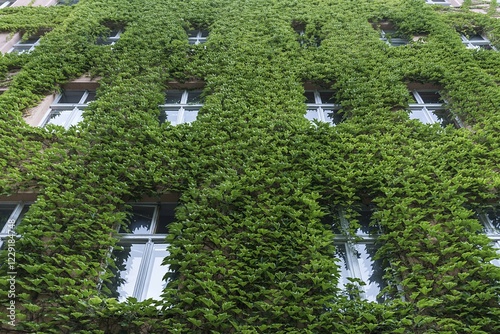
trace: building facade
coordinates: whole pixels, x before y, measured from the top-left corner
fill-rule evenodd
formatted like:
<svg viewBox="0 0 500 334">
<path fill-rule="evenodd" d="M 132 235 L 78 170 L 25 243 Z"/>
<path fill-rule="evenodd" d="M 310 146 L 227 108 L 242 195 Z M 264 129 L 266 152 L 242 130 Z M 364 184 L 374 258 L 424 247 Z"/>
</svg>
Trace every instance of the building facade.
<svg viewBox="0 0 500 334">
<path fill-rule="evenodd" d="M 500 113 L 500 55 L 497 51 L 500 32 L 494 1 L 486 11 L 466 2 L 410 0 L 373 1 L 155 0 L 61 1 L 25 3 L 0 3 L 0 70 L 3 76 L 0 98 L 0 270 L 1 333 L 500 333 L 500 208 Z"/>
</svg>

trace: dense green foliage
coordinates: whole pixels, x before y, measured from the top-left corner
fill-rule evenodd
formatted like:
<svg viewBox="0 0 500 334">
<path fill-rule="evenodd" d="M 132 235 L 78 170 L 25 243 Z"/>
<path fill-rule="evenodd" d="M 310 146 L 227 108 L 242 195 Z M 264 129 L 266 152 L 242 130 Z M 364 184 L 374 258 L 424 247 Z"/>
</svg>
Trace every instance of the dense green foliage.
<svg viewBox="0 0 500 334">
<path fill-rule="evenodd" d="M 34 52 L 18 56 L 8 54 L 0 58 L 1 73 L 20 68 L 0 98 L 0 193 L 6 195 L 32 189 L 40 195 L 17 230 L 22 237 L 17 242 L 17 327 L 11 327 L 3 317 L 2 333 L 477 333 L 500 333 L 500 269 L 489 262 L 497 256 L 482 232 L 475 211 L 499 202 L 500 126 L 500 52 L 465 49 L 457 32 L 483 32 L 495 43 L 500 39 L 500 22 L 485 15 L 424 4 L 421 0 L 297 1 L 233 0 L 81 0 L 77 5 L 42 8 L 9 8 L 0 10 L 0 29 L 7 31 L 47 32 Z M 114 227 L 125 220 L 124 203 L 170 192 L 181 194 L 176 220 L 169 228 L 170 255 L 164 261 L 175 271 L 160 300 L 118 302 L 110 297 L 104 283 L 111 277 L 108 250 L 115 244 Z M 385 302 L 379 305 L 341 292 L 337 286 L 339 275 L 331 226 L 322 223 L 322 217 L 343 208 L 349 213 L 363 202 L 376 205 L 375 217 L 384 230 L 377 256 L 387 264 Z M 97 100 L 85 111 L 83 123 L 66 131 L 59 127 L 33 128 L 24 123 L 22 114 L 65 83 L 86 73 L 101 77 Z M 466 124 L 462 129 L 423 124 L 408 118 L 408 82 L 440 84 L 451 109 Z M 174 126 L 158 123 L 159 108 L 168 81 L 204 80 L 205 104 L 196 122 Z M 345 121 L 335 127 L 305 120 L 304 82 L 326 83 L 336 91 Z M 424 40 L 396 48 L 383 43 L 371 24 L 390 19 L 405 36 L 424 35 Z M 211 32 L 205 45 L 189 46 L 186 33 L 188 28 L 207 28 Z M 113 26 L 125 29 L 114 47 L 96 45 L 96 39 Z M 1 267 L 1 307 L 8 306 L 6 270 Z M 306 27 L 301 44 L 293 24 Z"/>
</svg>

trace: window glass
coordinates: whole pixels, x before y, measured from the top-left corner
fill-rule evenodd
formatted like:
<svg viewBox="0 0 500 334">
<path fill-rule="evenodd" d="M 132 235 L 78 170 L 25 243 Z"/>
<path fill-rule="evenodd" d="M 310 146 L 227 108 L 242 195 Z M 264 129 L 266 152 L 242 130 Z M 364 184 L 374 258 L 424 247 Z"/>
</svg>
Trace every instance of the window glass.
<svg viewBox="0 0 500 334">
<path fill-rule="evenodd" d="M 152 224 L 155 207 L 153 206 L 133 206 L 133 213 L 127 230 L 124 230 L 123 227 L 120 229 L 120 233 L 145 234 L 151 233 Z"/>
<path fill-rule="evenodd" d="M 175 208 L 177 205 L 177 203 L 164 203 L 160 205 L 159 210 L 159 216 L 156 231 L 157 234 L 166 234 L 167 232 L 167 228 L 170 223 L 174 222 L 175 216 Z"/>
<path fill-rule="evenodd" d="M 66 90 L 62 92 L 62 93 L 59 100 L 58 99 L 57 103 L 67 103 L 76 104 L 80 103 L 81 100 L 85 92 L 86 91 L 72 90 Z"/>
<path fill-rule="evenodd" d="M 0 230 L 1 232 L 8 221 L 11 215 L 15 209 L 17 205 L 15 204 L 0 204 Z"/>
<path fill-rule="evenodd" d="M 323 104 L 333 104 L 335 103 L 334 98 L 334 92 L 332 91 L 320 91 L 319 93 Z"/>
<path fill-rule="evenodd" d="M 367 299 L 371 301 L 383 301 L 376 297 L 385 286 L 385 283 L 382 278 L 383 272 L 380 260 L 373 260 L 377 250 L 376 246 L 372 244 L 355 244 L 354 246 L 356 251 L 359 263 L 362 280 L 367 284 L 364 287 Z"/>
<path fill-rule="evenodd" d="M 181 90 L 168 90 L 166 94 L 165 100 L 165 104 L 180 104 L 182 99 L 183 91 Z"/>
<path fill-rule="evenodd" d="M 145 293 L 145 298 L 152 298 L 159 299 L 161 294 L 167 283 L 164 279 L 165 274 L 168 272 L 168 266 L 162 265 L 163 259 L 169 255 L 167 250 L 168 244 L 154 244 L 153 247 L 152 257 L 150 266 L 151 270 L 146 280 Z"/>
<path fill-rule="evenodd" d="M 117 269 L 113 284 L 116 290 L 114 294 L 119 297 L 119 300 L 122 301 L 129 297 L 133 296 L 134 290 L 139 274 L 141 265 L 143 260 L 143 255 L 147 244 L 131 244 L 129 245 L 122 246 L 123 249 L 114 252 Z"/>
<path fill-rule="evenodd" d="M 418 91 L 418 93 L 422 99 L 424 103 L 428 104 L 441 103 L 443 102 L 440 95 L 437 91 Z"/>
<path fill-rule="evenodd" d="M 323 109 L 323 111 L 325 114 L 325 120 L 333 125 L 339 124 L 342 120 L 342 117 L 337 111 L 328 109 Z"/>
<path fill-rule="evenodd" d="M 52 111 L 50 115 L 50 117 L 46 124 L 51 124 L 56 125 L 65 126 L 71 117 L 72 115 L 73 110 L 60 110 L 62 111 L 56 110 L 58 111 Z"/>
<path fill-rule="evenodd" d="M 196 120 L 199 111 L 196 109 L 193 110 L 185 109 L 184 113 L 184 117 L 183 122 L 186 123 L 190 123 Z"/>
<path fill-rule="evenodd" d="M 85 104 L 89 104 L 88 103 L 95 100 L 96 96 L 96 92 L 94 91 L 88 91 L 88 94 L 84 102 Z"/>
<path fill-rule="evenodd" d="M 188 104 L 200 104 L 201 102 L 201 97 L 202 91 L 200 90 L 194 90 L 192 91 L 188 91 L 187 105 Z"/>
<path fill-rule="evenodd" d="M 306 103 L 311 104 L 316 104 L 315 96 L 314 91 L 306 91 L 304 94 L 306 98 Z"/>
</svg>

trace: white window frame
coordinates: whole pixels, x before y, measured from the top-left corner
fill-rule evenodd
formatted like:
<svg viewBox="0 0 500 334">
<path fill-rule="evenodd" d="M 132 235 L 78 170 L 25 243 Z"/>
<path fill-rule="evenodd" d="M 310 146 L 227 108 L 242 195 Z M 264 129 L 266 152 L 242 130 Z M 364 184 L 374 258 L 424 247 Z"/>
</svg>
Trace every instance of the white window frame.
<svg viewBox="0 0 500 334">
<path fill-rule="evenodd" d="M 410 42 L 407 39 L 399 37 L 393 37 L 395 30 L 383 29 L 381 29 L 381 35 L 380 40 L 384 41 L 387 45 L 393 46 L 396 47 L 406 45 Z"/>
<path fill-rule="evenodd" d="M 191 45 L 197 45 L 205 43 L 207 41 L 209 32 L 207 31 L 209 30 L 198 29 L 194 29 L 196 30 L 191 30 L 187 31 L 188 39 L 188 43 Z"/>
<path fill-rule="evenodd" d="M 34 36 L 33 39 L 35 38 L 37 39 L 33 42 L 23 41 L 22 39 L 12 46 L 12 48 L 7 52 L 10 53 L 15 53 L 19 54 L 28 53 L 32 52 L 39 43 L 41 37 L 39 36 Z"/>
<path fill-rule="evenodd" d="M 331 125 L 335 126 L 334 120 L 329 118 L 327 114 L 331 110 L 335 115 L 341 108 L 340 104 L 332 103 L 323 103 L 320 93 L 325 93 L 332 94 L 335 92 L 331 90 L 320 90 L 316 89 L 314 90 L 306 90 L 305 93 L 313 93 L 314 95 L 315 103 L 306 103 L 306 108 L 307 108 L 305 117 L 312 121 L 316 120 L 322 122 L 330 123 Z M 310 115 L 314 115 L 311 118 Z"/>
<path fill-rule="evenodd" d="M 1 227 L 0 232 L 0 248 L 2 248 L 3 244 L 9 237 L 13 235 L 17 236 L 17 234 L 13 233 L 14 229 L 21 221 L 20 217 L 24 209 L 29 207 L 33 202 L 17 201 L 1 201 L 0 206 L 4 205 L 15 206 L 12 211 L 5 224 Z"/>
<path fill-rule="evenodd" d="M 360 257 L 361 253 L 355 248 L 360 247 L 365 247 L 364 253 L 367 247 L 376 247 L 376 241 L 380 232 L 380 226 L 376 234 L 369 234 L 365 233 L 359 229 L 352 235 L 349 222 L 346 218 L 344 210 L 340 210 L 338 214 L 340 222 L 340 234 L 335 234 L 334 241 L 335 246 L 345 251 L 345 259 L 340 259 L 339 263 L 341 275 L 339 281 L 339 288 L 344 291 L 347 284 L 355 284 L 361 293 L 360 297 L 373 302 L 377 302 L 377 297 L 385 286 L 380 287 L 376 282 L 369 282 L 369 277 L 364 277 L 367 273 L 361 269 L 367 260 L 372 268 L 371 272 L 373 275 L 373 268 L 375 261 L 369 257 L 363 261 Z M 360 280 L 366 283 L 363 287 L 351 282 L 351 279 Z M 369 290 L 374 288 L 377 289 L 378 293 L 370 293 Z M 368 211 L 366 207 L 364 211 Z"/>
<path fill-rule="evenodd" d="M 170 202 L 163 202 L 160 204 L 148 203 L 150 204 L 143 203 L 139 204 L 135 203 L 132 206 L 132 214 L 134 207 L 145 208 L 153 208 L 153 216 L 151 220 L 150 231 L 146 233 L 127 233 L 120 231 L 120 227 L 117 228 L 119 241 L 117 246 L 130 246 L 132 252 L 132 245 L 138 245 L 145 248 L 141 251 L 134 250 L 141 256 L 135 256 L 132 260 L 140 258 L 140 265 L 135 269 L 136 275 L 134 274 L 135 283 L 124 289 L 122 285 L 113 287 L 119 295 L 117 299 L 121 302 L 130 297 L 136 298 L 139 302 L 149 298 L 159 299 L 160 295 L 154 296 L 148 296 L 148 292 L 153 279 L 161 279 L 162 284 L 161 291 L 168 282 L 163 280 L 163 276 L 169 271 L 169 267 L 161 265 L 163 261 L 164 257 L 168 255 L 168 245 L 165 240 L 167 233 L 155 233 L 159 221 L 161 205 L 167 205 L 175 207 L 178 203 Z M 164 252 L 165 256 L 161 257 L 160 267 L 154 262 L 159 258 L 154 256 L 156 251 Z M 157 274 L 153 275 L 154 270 L 162 272 L 161 277 Z M 127 280 L 117 273 L 121 279 Z M 130 260 L 130 256 L 126 260 Z"/>
<path fill-rule="evenodd" d="M 440 95 L 438 90 L 434 89 L 417 89 L 409 91 L 417 102 L 409 104 L 410 114 L 410 119 L 415 119 L 420 121 L 425 124 L 436 124 L 434 123 L 442 124 L 438 117 L 433 111 L 441 111 L 449 114 L 449 118 L 452 120 L 456 127 L 463 127 L 463 125 L 459 118 L 455 116 L 449 111 L 445 110 L 444 103 L 426 103 L 421 96 L 420 93 L 436 93 Z M 416 116 L 416 113 L 420 113 L 424 116 L 424 120 Z"/>
<path fill-rule="evenodd" d="M 445 6 L 449 6 L 452 4 L 449 1 L 445 0 L 441 1 L 437 0 L 426 0 L 427 5 L 428 4 L 441 5 Z"/>
<path fill-rule="evenodd" d="M 162 114 L 160 118 L 162 122 L 165 121 L 169 121 L 173 126 L 178 125 L 184 123 L 190 123 L 193 121 L 186 121 L 186 113 L 193 113 L 196 119 L 198 114 L 200 110 L 203 106 L 203 103 L 188 103 L 189 95 L 191 93 L 198 93 L 203 94 L 201 89 L 186 90 L 178 89 L 166 90 L 166 97 L 170 93 L 177 92 L 175 93 L 182 92 L 181 98 L 178 103 L 165 103 L 159 106 Z"/>
<path fill-rule="evenodd" d="M 463 34 L 461 34 L 461 38 L 462 42 L 466 47 L 468 49 L 490 49 L 496 51 L 498 51 L 484 35 L 478 34 L 471 36 L 469 36 L 469 38 Z M 484 40 L 471 40 L 470 37 L 476 37 L 474 36 L 478 36 L 482 38 Z"/>
<path fill-rule="evenodd" d="M 84 103 L 89 96 L 89 94 L 95 94 L 95 90 L 88 90 L 66 89 L 65 92 L 83 92 L 80 100 L 76 103 L 62 103 L 58 102 L 63 98 L 64 92 L 59 94 L 51 105 L 49 111 L 46 116 L 41 123 L 41 127 L 45 127 L 49 124 L 54 124 L 63 126 L 66 129 L 79 123 L 83 119 L 82 115 L 84 111 L 93 100 Z M 63 124 L 52 123 L 51 119 L 58 114 L 63 112 L 68 112 L 71 114 L 69 116 Z"/>
</svg>

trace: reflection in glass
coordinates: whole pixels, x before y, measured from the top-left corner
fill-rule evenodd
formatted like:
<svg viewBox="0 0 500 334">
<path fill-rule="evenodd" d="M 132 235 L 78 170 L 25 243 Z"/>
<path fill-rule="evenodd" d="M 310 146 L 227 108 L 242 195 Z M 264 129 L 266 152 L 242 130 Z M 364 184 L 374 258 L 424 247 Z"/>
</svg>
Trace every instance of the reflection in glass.
<svg viewBox="0 0 500 334">
<path fill-rule="evenodd" d="M 199 111 L 196 109 L 192 110 L 185 110 L 184 113 L 184 123 L 190 123 L 196 120 L 197 116 Z"/>
<path fill-rule="evenodd" d="M 126 230 L 122 228 L 120 229 L 120 233 L 145 234 L 151 233 L 151 227 L 154 213 L 155 209 L 153 206 L 133 206 L 133 214 Z"/>
<path fill-rule="evenodd" d="M 113 253 L 116 259 L 117 270 L 115 272 L 115 276 L 112 280 L 112 287 L 115 287 L 114 295 L 117 296 L 120 301 L 124 301 L 128 297 L 133 296 L 141 264 L 143 260 L 143 255 L 145 250 L 146 244 L 132 244 L 123 246 L 123 250 L 116 251 Z"/>
<path fill-rule="evenodd" d="M 200 90 L 194 90 L 188 92 L 187 104 L 200 104 L 201 102 L 201 97 L 202 91 Z"/>
<path fill-rule="evenodd" d="M 180 104 L 182 99 L 183 91 L 181 90 L 168 90 L 166 94 L 165 100 L 165 104 Z"/>
<path fill-rule="evenodd" d="M 382 302 L 383 298 L 377 298 L 377 296 L 385 286 L 383 279 L 383 272 L 380 260 L 372 260 L 378 248 L 372 244 L 355 244 L 354 247 L 356 251 L 360 270 L 361 278 L 366 284 L 364 288 L 367 300 Z"/>
<path fill-rule="evenodd" d="M 162 292 L 166 285 L 166 280 L 165 282 L 163 278 L 168 270 L 168 266 L 162 266 L 163 259 L 169 255 L 167 250 L 168 244 L 155 244 L 153 247 L 153 252 L 149 269 L 150 269 L 146 280 L 145 289 L 145 299 L 152 298 L 159 299 Z"/>
<path fill-rule="evenodd" d="M 15 209 L 17 205 L 15 204 L 1 204 L 0 207 L 0 230 L 1 232 L 3 228 L 7 222 L 11 215 Z"/>
</svg>

